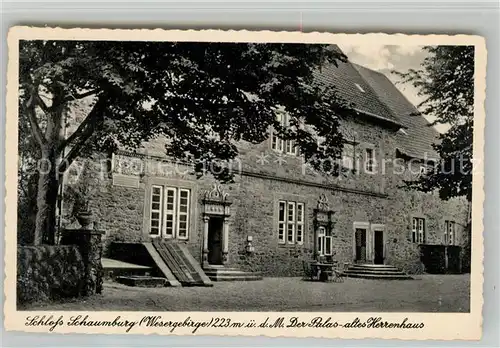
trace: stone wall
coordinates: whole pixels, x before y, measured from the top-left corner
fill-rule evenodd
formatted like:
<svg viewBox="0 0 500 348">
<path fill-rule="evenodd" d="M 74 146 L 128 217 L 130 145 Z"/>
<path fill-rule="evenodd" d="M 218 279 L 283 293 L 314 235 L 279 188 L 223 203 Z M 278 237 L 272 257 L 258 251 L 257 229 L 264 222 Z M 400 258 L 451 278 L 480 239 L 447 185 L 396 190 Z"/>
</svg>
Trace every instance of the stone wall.
<svg viewBox="0 0 500 348">
<path fill-rule="evenodd" d="M 386 256 L 385 263 L 391 263 L 412 273 L 422 272 L 417 245 L 411 242 L 410 236 L 412 216 L 417 216 L 426 218 L 427 243 L 439 244 L 443 243 L 444 222 L 447 218 L 457 222 L 457 235 L 462 236 L 467 215 L 467 206 L 463 200 L 442 201 L 436 195 L 404 190 L 400 186 L 419 168 L 419 163 L 410 163 L 401 160 L 398 168 L 395 162 L 397 146 L 394 131 L 372 123 L 352 121 L 349 125 L 356 137 L 357 153 L 363 155 L 366 148 L 374 149 L 378 165 L 375 173 L 358 172 L 347 176 L 336 177 L 319 175 L 306 166 L 300 156 L 282 156 L 272 151 L 269 140 L 259 144 L 240 143 L 240 158 L 233 165 L 236 174 L 234 184 L 222 185 L 233 200 L 229 222 L 229 244 L 228 265 L 246 270 L 259 271 L 269 276 L 289 276 L 302 274 L 302 260 L 312 258 L 314 251 L 313 211 L 321 195 L 325 194 L 334 213 L 334 258 L 342 262 L 353 262 L 353 223 L 358 222 L 367 224 L 369 233 L 373 224 L 384 225 Z M 94 208 L 98 215 L 99 227 L 107 231 L 106 244 L 112 241 L 138 242 L 150 240 L 147 224 L 149 191 L 152 183 L 191 188 L 192 200 L 189 240 L 185 241 L 196 259 L 201 261 L 203 226 L 203 206 L 201 201 L 204 191 L 211 188 L 213 181 L 210 177 L 199 179 L 189 173 L 161 172 L 149 171 L 148 167 L 158 168 L 159 158 L 142 156 L 138 162 L 143 169 L 133 172 L 126 166 L 114 169 L 114 174 L 102 177 L 102 183 L 94 201 Z M 277 202 L 282 199 L 305 203 L 305 239 L 303 245 L 283 245 L 278 243 L 277 230 Z M 247 253 L 245 248 L 249 235 L 253 238 L 254 253 Z M 464 244 L 465 238 L 459 237 L 458 244 Z M 162 149 L 157 143 L 151 149 Z M 360 166 L 364 162 L 361 155 Z"/>
<path fill-rule="evenodd" d="M 79 296 L 84 284 L 84 264 L 80 253 L 77 247 L 72 245 L 64 246 L 26 246 L 18 247 L 17 252 L 17 303 L 20 305 L 38 301 L 52 300 L 67 297 L 74 297 Z"/>
</svg>

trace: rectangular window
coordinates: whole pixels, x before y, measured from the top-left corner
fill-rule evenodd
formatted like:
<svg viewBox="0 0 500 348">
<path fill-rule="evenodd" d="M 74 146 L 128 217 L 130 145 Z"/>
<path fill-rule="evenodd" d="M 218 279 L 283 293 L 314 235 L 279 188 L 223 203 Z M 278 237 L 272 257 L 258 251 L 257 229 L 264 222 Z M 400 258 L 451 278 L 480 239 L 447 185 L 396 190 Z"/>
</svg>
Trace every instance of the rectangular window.
<svg viewBox="0 0 500 348">
<path fill-rule="evenodd" d="M 178 239 L 187 239 L 188 237 L 189 209 L 189 190 L 183 189 L 179 189 L 178 215 L 178 219 L 177 234 Z"/>
<path fill-rule="evenodd" d="M 173 238 L 175 234 L 176 220 L 176 208 L 175 210 L 176 204 L 176 189 L 172 188 L 167 188 L 166 191 L 165 214 L 165 223 L 164 236 L 167 238 Z"/>
<path fill-rule="evenodd" d="M 317 249 L 319 256 L 332 256 L 333 254 L 333 238 L 330 230 L 327 230 L 325 226 L 320 226 L 317 231 Z"/>
<path fill-rule="evenodd" d="M 342 154 L 342 166 L 345 168 L 350 169 L 354 169 L 355 161 L 355 148 L 353 144 L 346 143 L 344 146 Z"/>
<path fill-rule="evenodd" d="M 189 231 L 190 197 L 190 190 L 156 185 L 153 185 L 151 191 L 151 205 L 150 228 L 150 234 L 154 236 L 161 236 L 165 238 L 169 238 L 188 239 Z"/>
<path fill-rule="evenodd" d="M 297 225 L 296 238 L 297 244 L 303 244 L 304 236 L 304 204 L 302 203 L 297 203 Z"/>
<path fill-rule="evenodd" d="M 281 244 L 303 244 L 304 238 L 304 204 L 290 201 L 278 201 L 278 242 Z"/>
<path fill-rule="evenodd" d="M 365 169 L 367 173 L 372 173 L 374 172 L 375 160 L 374 150 L 370 148 L 366 148 L 365 151 Z"/>
<path fill-rule="evenodd" d="M 162 211 L 163 191 L 163 187 L 159 186 L 153 186 L 151 192 L 151 201 L 150 230 L 150 234 L 154 236 L 160 236 L 162 217 Z"/>
<path fill-rule="evenodd" d="M 455 222 L 450 220 L 445 220 L 445 222 L 444 243 L 450 245 L 455 245 L 456 241 L 455 240 L 456 237 L 455 232 Z"/>
<path fill-rule="evenodd" d="M 415 243 L 424 244 L 426 239 L 425 232 L 425 219 L 421 218 L 413 218 L 412 221 L 412 242 Z"/>
<path fill-rule="evenodd" d="M 284 244 L 285 242 L 285 223 L 286 225 L 285 210 L 286 202 L 280 200 L 279 205 L 279 213 L 278 226 L 278 242 Z"/>
<path fill-rule="evenodd" d="M 272 143 L 272 149 L 279 152 L 291 155 L 298 155 L 298 148 L 296 145 L 294 140 L 285 140 L 281 139 L 277 136 L 275 131 L 273 130 L 271 135 Z M 277 113 L 277 120 L 281 125 L 283 127 L 289 127 L 290 122 L 289 121 L 289 116 L 284 113 Z"/>
<path fill-rule="evenodd" d="M 287 228 L 287 240 L 288 244 L 294 244 L 295 240 L 295 226 L 296 222 L 295 215 L 295 203 L 293 202 L 288 202 L 288 207 Z"/>
<path fill-rule="evenodd" d="M 325 227 L 322 226 L 318 228 L 317 237 L 317 249 L 319 256 L 324 255 L 324 241 L 326 233 L 326 231 Z"/>
<path fill-rule="evenodd" d="M 272 149 L 279 152 L 283 152 L 284 147 L 284 143 L 282 139 L 279 138 L 274 130 L 272 130 Z M 278 113 L 277 116 L 277 121 L 281 124 L 283 125 L 283 120 L 284 116 L 282 113 Z"/>
</svg>

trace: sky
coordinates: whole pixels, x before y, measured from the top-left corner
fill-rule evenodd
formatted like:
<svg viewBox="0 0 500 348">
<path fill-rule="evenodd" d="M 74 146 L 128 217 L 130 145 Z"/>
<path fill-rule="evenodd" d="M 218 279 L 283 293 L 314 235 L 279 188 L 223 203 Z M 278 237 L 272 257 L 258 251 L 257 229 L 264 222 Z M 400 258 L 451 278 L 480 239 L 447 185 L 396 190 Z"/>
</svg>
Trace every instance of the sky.
<svg viewBox="0 0 500 348">
<path fill-rule="evenodd" d="M 400 46 L 395 46 L 375 44 L 369 45 L 357 45 L 339 44 L 339 46 L 349 59 L 352 62 L 383 73 L 394 83 L 399 82 L 399 78 L 391 71 L 407 72 L 409 68 L 418 69 L 427 55 L 421 46 L 408 45 Z M 422 101 L 422 97 L 417 95 L 417 89 L 411 85 L 398 83 L 396 86 L 411 103 L 416 106 Z M 448 127 L 441 125 L 436 127 L 437 131 L 444 132 Z M 433 117 L 425 117 L 431 122 Z"/>
</svg>

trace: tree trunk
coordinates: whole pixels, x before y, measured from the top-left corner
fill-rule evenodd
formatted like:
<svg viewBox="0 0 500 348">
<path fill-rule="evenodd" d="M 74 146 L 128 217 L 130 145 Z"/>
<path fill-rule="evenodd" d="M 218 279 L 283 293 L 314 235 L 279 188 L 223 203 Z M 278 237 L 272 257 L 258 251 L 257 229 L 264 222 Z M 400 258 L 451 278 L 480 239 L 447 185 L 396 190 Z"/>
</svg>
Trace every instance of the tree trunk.
<svg viewBox="0 0 500 348">
<path fill-rule="evenodd" d="M 58 193 L 58 175 L 55 151 L 43 151 L 41 163 L 39 167 L 39 175 L 37 197 L 37 207 L 36 224 L 34 240 L 34 245 L 47 244 L 51 245 L 55 244 L 56 216 L 56 209 Z"/>
</svg>

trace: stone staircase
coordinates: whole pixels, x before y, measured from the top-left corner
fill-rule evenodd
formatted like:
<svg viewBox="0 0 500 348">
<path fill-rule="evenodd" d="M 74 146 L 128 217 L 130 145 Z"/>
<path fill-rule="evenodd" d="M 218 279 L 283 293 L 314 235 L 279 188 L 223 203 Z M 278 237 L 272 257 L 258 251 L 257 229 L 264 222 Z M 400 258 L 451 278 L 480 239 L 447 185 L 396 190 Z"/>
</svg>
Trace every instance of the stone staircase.
<svg viewBox="0 0 500 348">
<path fill-rule="evenodd" d="M 247 272 L 239 270 L 236 268 L 230 268 L 222 266 L 209 266 L 205 268 L 204 267 L 204 271 L 211 281 L 249 281 L 262 280 L 263 278 L 261 274 L 257 272 Z"/>
<path fill-rule="evenodd" d="M 344 276 L 353 278 L 377 279 L 386 280 L 404 280 L 413 279 L 412 277 L 403 272 L 397 268 L 393 266 L 388 265 L 368 264 L 352 264 L 354 265 L 349 265 L 348 269 L 344 271 Z"/>
</svg>

